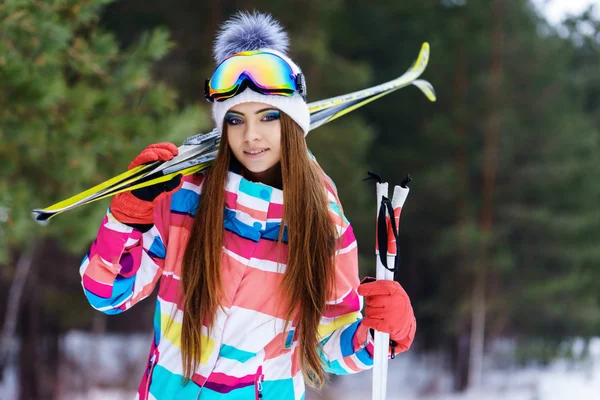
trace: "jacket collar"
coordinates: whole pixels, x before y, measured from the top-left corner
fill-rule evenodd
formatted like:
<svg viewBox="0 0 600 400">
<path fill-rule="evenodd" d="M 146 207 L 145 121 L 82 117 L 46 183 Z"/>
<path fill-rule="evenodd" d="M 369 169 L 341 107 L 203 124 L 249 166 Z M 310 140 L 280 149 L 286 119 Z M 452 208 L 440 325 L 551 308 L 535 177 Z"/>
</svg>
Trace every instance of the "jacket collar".
<svg viewBox="0 0 600 400">
<path fill-rule="evenodd" d="M 249 181 L 242 176 L 234 169 L 229 169 L 226 185 L 226 193 L 225 228 L 251 240 L 257 241 L 262 237 L 276 240 L 283 214 L 283 191 L 262 183 Z"/>
</svg>

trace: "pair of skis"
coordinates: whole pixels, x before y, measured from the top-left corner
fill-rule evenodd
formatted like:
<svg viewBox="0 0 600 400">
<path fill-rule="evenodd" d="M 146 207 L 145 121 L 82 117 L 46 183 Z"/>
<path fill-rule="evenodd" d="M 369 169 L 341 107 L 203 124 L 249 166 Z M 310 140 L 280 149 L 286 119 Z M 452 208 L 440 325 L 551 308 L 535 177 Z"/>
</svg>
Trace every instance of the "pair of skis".
<svg viewBox="0 0 600 400">
<path fill-rule="evenodd" d="M 178 156 L 167 162 L 158 161 L 136 167 L 87 190 L 60 202 L 43 209 L 35 209 L 32 213 L 35 220 L 41 223 L 46 222 L 54 216 L 77 207 L 124 192 L 168 181 L 178 174 L 190 175 L 208 168 L 216 156 L 221 134 L 214 128 L 211 132 L 204 134 L 198 134 L 188 138 L 180 148 Z M 418 79 L 425 69 L 428 63 L 430 50 L 428 43 L 423 43 L 417 59 L 406 73 L 391 81 L 363 90 L 315 102 L 308 104 L 311 115 L 310 131 L 377 99 L 406 86 L 413 85 L 420 89 L 431 102 L 436 100 L 435 92 L 431 84 L 424 80 Z"/>
</svg>

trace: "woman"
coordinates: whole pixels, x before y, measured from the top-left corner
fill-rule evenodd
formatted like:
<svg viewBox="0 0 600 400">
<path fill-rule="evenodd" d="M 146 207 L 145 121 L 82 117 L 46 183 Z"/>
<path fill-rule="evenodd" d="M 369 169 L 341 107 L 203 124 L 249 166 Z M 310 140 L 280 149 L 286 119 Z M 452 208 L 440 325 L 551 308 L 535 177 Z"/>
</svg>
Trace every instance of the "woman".
<svg viewBox="0 0 600 400">
<path fill-rule="evenodd" d="M 408 349 L 414 337 L 416 324 L 408 296 L 397 282 L 371 282 L 359 286 L 357 248 L 352 229 L 344 215 L 333 184 L 310 155 L 305 140 L 310 118 L 305 96 L 305 84 L 299 67 L 285 55 L 288 40 L 280 25 L 268 15 L 239 14 L 224 25 L 215 43 L 216 70 L 206 85 L 206 97 L 213 102 L 213 118 L 222 135 L 218 155 L 209 172 L 118 195 L 113 199 L 96 239 L 80 268 L 86 295 L 93 307 L 108 314 L 121 313 L 149 295 L 160 280 L 154 323 L 155 332 L 147 367 L 138 391 L 139 399 L 303 399 L 305 381 L 313 388 L 322 387 L 326 373 L 347 374 L 371 368 L 373 349 L 370 328 L 391 333 L 390 354 Z M 130 167 L 157 160 L 167 161 L 177 155 L 177 148 L 168 142 L 150 146 L 131 162 Z M 366 299 L 365 319 L 361 314 L 363 295 Z"/>
</svg>

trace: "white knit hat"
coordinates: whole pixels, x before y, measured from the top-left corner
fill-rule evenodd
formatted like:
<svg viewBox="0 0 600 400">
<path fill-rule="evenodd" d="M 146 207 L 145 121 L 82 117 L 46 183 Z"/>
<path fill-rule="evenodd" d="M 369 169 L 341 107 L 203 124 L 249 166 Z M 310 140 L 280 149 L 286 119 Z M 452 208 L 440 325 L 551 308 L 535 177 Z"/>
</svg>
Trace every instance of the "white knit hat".
<svg viewBox="0 0 600 400">
<path fill-rule="evenodd" d="M 261 50 L 271 52 L 283 58 L 291 67 L 295 74 L 301 73 L 300 69 L 285 53 L 289 43 L 287 35 L 279 23 L 269 15 L 257 13 L 252 14 L 240 12 L 223 24 L 214 45 L 214 55 L 217 65 L 231 55 L 245 51 Z M 218 130 L 222 132 L 224 117 L 228 110 L 238 104 L 250 102 L 258 102 L 268 104 L 282 111 L 295 121 L 301 128 L 306 136 L 309 130 L 310 122 L 310 113 L 305 99 L 296 92 L 291 97 L 279 95 L 263 95 L 247 87 L 240 93 L 224 101 L 214 102 L 212 108 L 212 115 Z"/>
</svg>

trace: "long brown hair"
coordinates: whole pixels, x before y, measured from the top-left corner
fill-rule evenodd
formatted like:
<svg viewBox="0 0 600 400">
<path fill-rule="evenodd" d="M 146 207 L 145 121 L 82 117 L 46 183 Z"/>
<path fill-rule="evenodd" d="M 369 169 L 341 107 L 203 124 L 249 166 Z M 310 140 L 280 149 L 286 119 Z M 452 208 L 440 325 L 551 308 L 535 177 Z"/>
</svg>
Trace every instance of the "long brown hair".
<svg viewBox="0 0 600 400">
<path fill-rule="evenodd" d="M 281 112 L 281 167 L 284 202 L 283 220 L 278 240 L 282 241 L 284 225 L 288 227 L 288 261 L 280 289 L 286 312 L 286 327 L 292 321 L 296 322 L 300 366 L 310 388 L 322 388 L 326 375 L 319 355 L 320 343 L 318 335 L 318 328 L 328 297 L 334 288 L 335 272 L 334 257 L 335 227 L 329 216 L 326 187 L 331 187 L 318 164 L 310 158 L 302 130 L 289 116 Z M 204 184 L 201 199 L 187 247 L 183 258 L 182 277 L 183 293 L 185 297 L 182 331 L 182 355 L 185 377 L 189 379 L 197 366 L 202 351 L 200 347 L 202 326 L 198 321 L 203 321 L 209 329 L 220 306 L 219 299 L 222 294 L 220 267 L 223 239 L 223 222 L 225 202 L 225 186 L 230 163 L 233 158 L 227 142 L 227 124 L 224 123 L 218 158 L 214 161 Z"/>
</svg>

